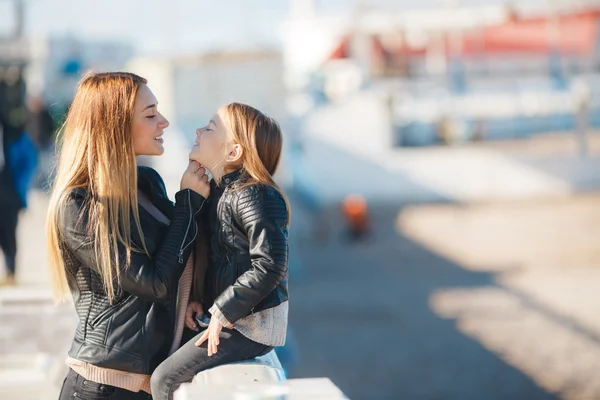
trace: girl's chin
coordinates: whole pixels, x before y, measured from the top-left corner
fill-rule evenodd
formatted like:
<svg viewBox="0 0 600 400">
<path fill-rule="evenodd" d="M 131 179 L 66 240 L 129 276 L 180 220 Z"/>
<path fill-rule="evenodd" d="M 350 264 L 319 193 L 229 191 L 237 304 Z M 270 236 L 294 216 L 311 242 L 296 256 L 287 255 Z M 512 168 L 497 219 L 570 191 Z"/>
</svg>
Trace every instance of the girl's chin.
<svg viewBox="0 0 600 400">
<path fill-rule="evenodd" d="M 195 147 L 190 151 L 189 156 L 189 158 L 193 160 L 198 160 L 198 156 L 197 147 Z"/>
</svg>

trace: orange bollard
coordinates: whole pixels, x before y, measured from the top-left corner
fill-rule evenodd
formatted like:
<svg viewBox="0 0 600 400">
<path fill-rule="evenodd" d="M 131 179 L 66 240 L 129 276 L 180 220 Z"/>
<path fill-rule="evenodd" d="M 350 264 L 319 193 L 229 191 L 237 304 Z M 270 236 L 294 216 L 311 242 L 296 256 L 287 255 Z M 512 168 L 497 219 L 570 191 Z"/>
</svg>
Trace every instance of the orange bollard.
<svg viewBox="0 0 600 400">
<path fill-rule="evenodd" d="M 368 232 L 369 224 L 367 202 L 361 195 L 353 194 L 354 195 L 349 195 L 343 200 L 341 210 L 346 223 L 348 232 L 351 237 L 356 238 L 363 236 Z"/>
</svg>

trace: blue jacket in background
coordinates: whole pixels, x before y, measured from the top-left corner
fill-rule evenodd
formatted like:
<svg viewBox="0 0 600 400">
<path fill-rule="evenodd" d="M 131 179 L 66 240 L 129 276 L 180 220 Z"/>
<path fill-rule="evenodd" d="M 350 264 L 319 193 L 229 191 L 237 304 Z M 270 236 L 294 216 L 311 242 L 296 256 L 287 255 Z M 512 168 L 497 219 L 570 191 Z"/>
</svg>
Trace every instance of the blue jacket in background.
<svg viewBox="0 0 600 400">
<path fill-rule="evenodd" d="M 22 204 L 23 208 L 27 208 L 27 197 L 28 189 L 37 167 L 38 163 L 38 150 L 33 141 L 27 133 L 23 132 L 17 139 L 7 144 L 5 161 L 11 173 L 12 179 L 15 189 Z"/>
</svg>

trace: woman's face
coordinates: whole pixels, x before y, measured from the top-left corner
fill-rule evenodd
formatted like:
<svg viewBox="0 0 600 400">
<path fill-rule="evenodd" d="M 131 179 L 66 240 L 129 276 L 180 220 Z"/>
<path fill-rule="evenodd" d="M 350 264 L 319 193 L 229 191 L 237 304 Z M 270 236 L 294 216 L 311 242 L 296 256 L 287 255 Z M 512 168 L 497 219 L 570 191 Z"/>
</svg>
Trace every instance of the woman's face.
<svg viewBox="0 0 600 400">
<path fill-rule="evenodd" d="M 162 155 L 164 153 L 163 140 L 163 130 L 169 126 L 169 122 L 158 112 L 157 107 L 158 103 L 154 95 L 147 85 L 142 84 L 138 89 L 135 101 L 135 107 L 132 128 L 132 132 L 134 151 L 136 156 Z"/>
<path fill-rule="evenodd" d="M 212 118 L 207 125 L 196 130 L 196 140 L 190 153 L 189 158 L 198 162 L 210 171 L 214 173 L 219 168 L 225 166 L 227 151 L 227 145 L 231 142 L 231 138 L 226 127 L 226 115 L 223 109 L 220 109 Z"/>
</svg>

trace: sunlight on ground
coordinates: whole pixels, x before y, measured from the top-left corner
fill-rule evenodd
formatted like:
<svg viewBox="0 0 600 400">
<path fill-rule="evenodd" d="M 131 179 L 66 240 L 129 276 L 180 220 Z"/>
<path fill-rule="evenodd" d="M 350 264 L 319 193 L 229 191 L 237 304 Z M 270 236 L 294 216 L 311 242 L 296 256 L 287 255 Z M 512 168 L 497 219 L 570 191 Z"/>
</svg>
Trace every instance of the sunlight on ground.
<svg viewBox="0 0 600 400">
<path fill-rule="evenodd" d="M 597 289 L 600 284 L 600 195 L 588 195 L 574 198 L 541 202 L 516 202 L 497 204 L 415 206 L 406 208 L 397 216 L 397 230 L 436 253 L 469 270 L 493 273 L 497 286 L 473 288 L 451 288 L 439 291 L 430 297 L 430 307 L 440 317 L 454 320 L 459 331 L 478 342 L 501 359 L 523 372 L 544 389 L 566 399 L 600 399 L 600 380 L 596 377 L 600 366 L 600 309 L 597 300 Z"/>
</svg>

